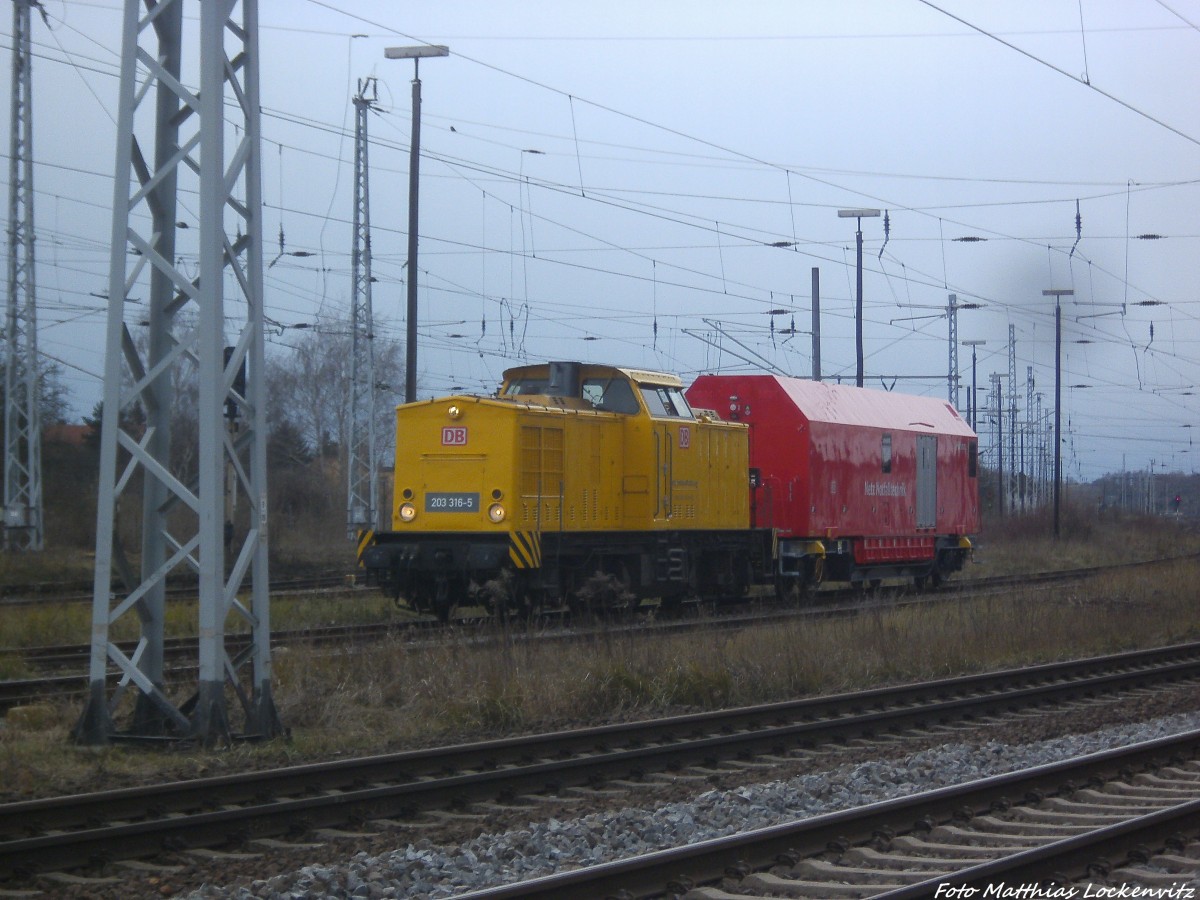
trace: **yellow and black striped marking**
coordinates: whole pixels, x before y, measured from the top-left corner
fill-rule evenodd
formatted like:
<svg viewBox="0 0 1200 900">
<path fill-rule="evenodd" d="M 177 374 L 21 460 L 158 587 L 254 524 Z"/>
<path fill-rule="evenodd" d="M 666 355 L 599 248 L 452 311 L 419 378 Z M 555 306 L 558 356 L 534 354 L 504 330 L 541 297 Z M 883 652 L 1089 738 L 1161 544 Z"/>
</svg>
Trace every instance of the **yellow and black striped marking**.
<svg viewBox="0 0 1200 900">
<path fill-rule="evenodd" d="M 512 531 L 510 535 L 509 557 L 517 569 L 529 569 L 540 568 L 542 564 L 542 553 L 540 532 L 532 531 Z"/>
<path fill-rule="evenodd" d="M 356 558 L 359 566 L 363 566 L 363 555 L 366 549 L 373 544 L 375 533 L 373 529 L 365 529 L 358 532 L 357 541 L 357 554 Z"/>
</svg>

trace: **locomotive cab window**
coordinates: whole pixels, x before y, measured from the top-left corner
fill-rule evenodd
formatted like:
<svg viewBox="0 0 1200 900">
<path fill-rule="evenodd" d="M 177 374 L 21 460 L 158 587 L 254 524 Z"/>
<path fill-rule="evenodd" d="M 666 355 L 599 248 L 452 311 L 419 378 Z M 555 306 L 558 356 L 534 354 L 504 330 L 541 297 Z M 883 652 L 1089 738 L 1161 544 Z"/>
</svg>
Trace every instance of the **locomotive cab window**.
<svg viewBox="0 0 1200 900">
<path fill-rule="evenodd" d="M 892 436 L 889 432 L 882 435 L 881 448 L 881 469 L 884 474 L 890 473 L 892 469 Z"/>
<path fill-rule="evenodd" d="M 978 458 L 978 446 L 977 441 L 973 440 L 967 442 L 968 466 L 968 477 L 973 478 L 977 478 Z"/>
<path fill-rule="evenodd" d="M 685 398 L 680 388 L 661 385 L 640 384 L 640 390 L 644 401 L 652 417 L 663 417 L 694 418 L 692 411 Z"/>
<path fill-rule="evenodd" d="M 595 409 L 602 411 L 623 414 L 636 414 L 639 410 L 638 404 L 628 381 L 614 378 L 590 378 L 583 381 L 582 394 L 584 399 L 592 403 Z"/>
<path fill-rule="evenodd" d="M 504 393 L 505 396 L 532 395 L 545 395 L 548 391 L 548 378 L 520 378 L 511 380 Z"/>
</svg>

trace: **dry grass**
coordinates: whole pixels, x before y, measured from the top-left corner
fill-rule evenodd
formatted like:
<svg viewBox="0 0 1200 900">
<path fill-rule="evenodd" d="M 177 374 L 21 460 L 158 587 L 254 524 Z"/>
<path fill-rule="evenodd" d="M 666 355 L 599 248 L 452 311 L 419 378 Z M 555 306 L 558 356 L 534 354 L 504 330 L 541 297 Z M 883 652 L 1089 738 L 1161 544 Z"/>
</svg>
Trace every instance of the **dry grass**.
<svg viewBox="0 0 1200 900">
<path fill-rule="evenodd" d="M 348 590 L 326 594 L 280 595 L 271 599 L 271 623 L 273 631 L 297 630 L 322 625 L 371 623 L 409 620 L 411 615 L 395 607 L 389 599 L 375 592 Z M 0 608 L 0 636 L 4 646 L 13 648 L 90 643 L 91 605 L 86 603 L 63 604 L 48 603 L 44 605 Z M 190 602 L 167 603 L 165 614 L 165 633 L 170 637 L 188 637 L 197 635 L 198 625 L 195 604 Z M 138 617 L 130 615 L 120 618 L 111 630 L 115 640 L 136 640 L 139 635 Z M 239 616 L 231 614 L 226 624 L 227 633 L 245 632 L 249 628 Z M 243 597 L 243 602 L 249 607 L 250 599 Z M 0 667 L 0 677 L 7 677 Z"/>
<path fill-rule="evenodd" d="M 181 748 L 166 753 L 133 747 L 77 748 L 67 738 L 79 707 L 66 704 L 54 708 L 40 727 L 0 729 L 0 783 L 8 797 L 102 788 L 154 778 L 189 777 L 343 755 L 358 755 L 515 733 L 847 691 L 888 682 L 910 681 L 1200 639 L 1193 603 L 1200 562 L 1183 560 L 1136 573 L 1113 575 L 1066 588 L 1020 591 L 1001 597 L 897 609 L 884 596 L 869 612 L 849 618 L 665 637 L 611 632 L 580 642 L 502 642 L 482 648 L 463 635 L 424 648 L 393 641 L 345 647 L 334 652 L 301 648 L 278 652 L 273 659 L 275 700 L 291 739 L 214 751 Z M 1056 548 L 1080 565 L 1196 546 L 1196 537 L 1159 522 L 1095 526 L 1087 541 L 1067 541 Z M 342 621 L 351 608 L 362 617 L 386 615 L 386 606 L 355 608 L 352 601 L 294 600 L 273 609 L 273 621 Z M 1044 542 L 1025 523 L 1019 538 L 990 538 L 981 555 L 989 569 L 1015 558 L 1034 566 Z"/>
<path fill-rule="evenodd" d="M 840 619 L 666 637 L 614 632 L 571 644 L 524 643 L 482 648 L 455 640 L 422 650 L 390 643 L 333 655 L 285 654 L 276 664 L 277 701 L 298 745 L 308 750 L 325 746 L 336 733 L 336 747 L 375 751 L 478 737 L 745 704 L 858 689 L 883 683 L 918 680 L 1199 639 L 1192 588 L 1200 569 L 1196 561 L 1182 561 L 1155 569 L 1153 581 L 1140 574 L 1110 576 L 1073 588 L 1065 595 L 1043 590 L 965 602 L 943 601 L 928 606 L 897 608 L 884 599 L 866 614 Z"/>
<path fill-rule="evenodd" d="M 0 595 L 4 586 L 38 584 L 56 585 L 65 582 L 75 582 L 81 585 L 91 585 L 94 571 L 94 554 L 83 550 L 65 548 L 49 548 L 39 553 L 11 553 L 0 550 Z"/>
<path fill-rule="evenodd" d="M 1060 518 L 1061 540 L 1054 540 L 1052 510 L 1044 509 L 1025 515 L 1006 518 L 985 517 L 983 533 L 978 542 L 972 571 L 993 574 L 1046 571 L 1108 564 L 1200 552 L 1200 530 L 1195 520 L 1121 514 L 1111 511 L 1100 514 L 1093 508 L 1067 503 L 1062 506 Z"/>
</svg>

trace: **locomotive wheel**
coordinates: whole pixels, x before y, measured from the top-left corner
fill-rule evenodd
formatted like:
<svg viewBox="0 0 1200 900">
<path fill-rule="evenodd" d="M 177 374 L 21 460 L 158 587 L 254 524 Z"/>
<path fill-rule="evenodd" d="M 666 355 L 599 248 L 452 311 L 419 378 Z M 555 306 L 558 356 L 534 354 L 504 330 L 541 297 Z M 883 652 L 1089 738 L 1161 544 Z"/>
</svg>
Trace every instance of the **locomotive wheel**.
<svg viewBox="0 0 1200 900">
<path fill-rule="evenodd" d="M 675 593 L 661 597 L 658 604 L 657 617 L 673 617 L 679 615 L 682 610 L 695 607 L 703 602 L 696 593 L 683 594 Z"/>
<path fill-rule="evenodd" d="M 629 588 L 628 574 L 623 564 L 618 562 L 617 566 L 626 577 L 598 570 L 572 592 L 569 598 L 569 603 L 573 614 L 585 619 L 594 616 L 608 618 L 627 614 L 637 607 L 637 597 Z"/>
<path fill-rule="evenodd" d="M 944 577 L 936 563 L 931 568 L 927 574 L 914 577 L 913 581 L 915 589 L 919 592 L 936 589 L 944 582 Z"/>
<path fill-rule="evenodd" d="M 493 578 L 488 580 L 475 591 L 475 596 L 491 615 L 499 619 L 528 619 L 532 613 L 532 605 L 528 585 L 522 577 L 511 568 L 505 567 Z"/>
<path fill-rule="evenodd" d="M 519 622 L 529 622 L 534 616 L 534 606 L 528 589 L 523 586 L 516 586 L 510 595 L 497 609 L 497 613 L 500 617 Z"/>
<path fill-rule="evenodd" d="M 823 574 L 823 559 L 805 558 L 795 578 L 783 578 L 777 572 L 774 584 L 775 596 L 780 602 L 796 604 L 801 604 L 810 600 L 810 592 L 815 591 L 820 585 Z"/>
<path fill-rule="evenodd" d="M 776 577 L 774 587 L 776 599 L 781 603 L 792 604 L 799 604 L 806 593 L 804 582 L 799 578 L 786 578 Z"/>
<path fill-rule="evenodd" d="M 432 611 L 439 621 L 444 624 L 450 621 L 452 611 L 457 605 L 450 599 L 450 589 L 451 585 L 449 576 L 439 573 L 436 577 L 434 596 L 432 603 Z"/>
</svg>

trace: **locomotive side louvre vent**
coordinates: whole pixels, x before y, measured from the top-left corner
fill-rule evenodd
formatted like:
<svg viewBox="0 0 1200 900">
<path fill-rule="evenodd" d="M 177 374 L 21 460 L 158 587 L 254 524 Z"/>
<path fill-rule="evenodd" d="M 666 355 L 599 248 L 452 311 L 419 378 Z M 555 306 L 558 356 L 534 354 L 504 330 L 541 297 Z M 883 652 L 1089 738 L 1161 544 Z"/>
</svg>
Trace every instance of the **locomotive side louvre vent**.
<svg viewBox="0 0 1200 900">
<path fill-rule="evenodd" d="M 671 517 L 678 519 L 687 519 L 694 520 L 696 517 L 696 507 L 694 503 L 675 503 L 671 510 Z"/>
<path fill-rule="evenodd" d="M 520 493 L 524 501 L 522 505 L 523 524 L 551 526 L 559 520 L 564 474 L 564 434 L 562 428 L 522 425 L 519 438 L 520 470 L 519 477 Z"/>
</svg>

